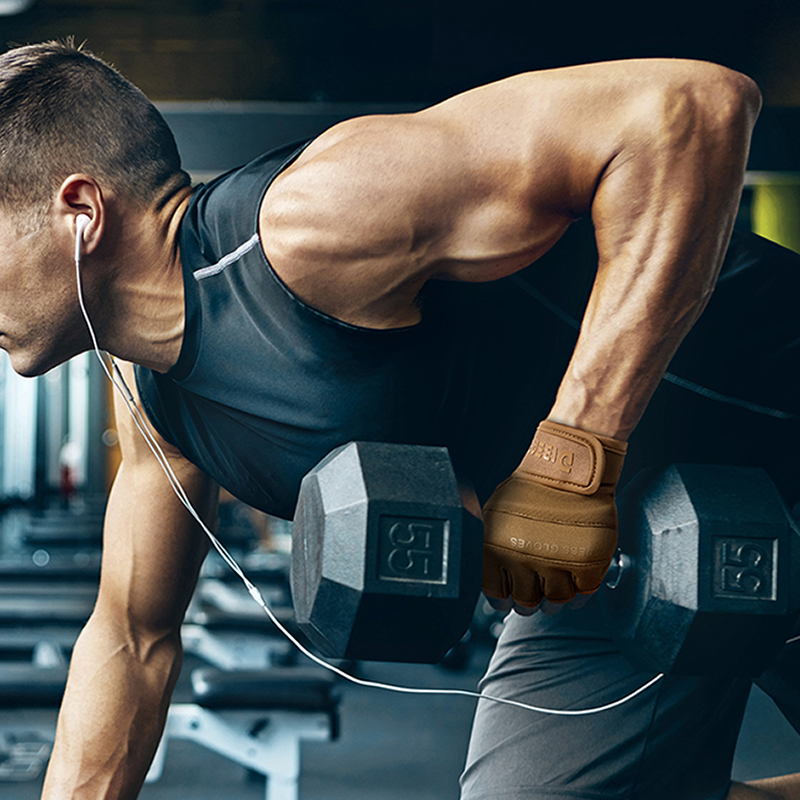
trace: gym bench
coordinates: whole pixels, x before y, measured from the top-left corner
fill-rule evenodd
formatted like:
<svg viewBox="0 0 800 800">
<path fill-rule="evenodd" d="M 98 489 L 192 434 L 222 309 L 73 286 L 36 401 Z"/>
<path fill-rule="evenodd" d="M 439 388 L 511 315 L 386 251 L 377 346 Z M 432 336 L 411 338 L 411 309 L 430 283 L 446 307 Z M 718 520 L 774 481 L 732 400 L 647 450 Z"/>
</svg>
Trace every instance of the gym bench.
<svg viewBox="0 0 800 800">
<path fill-rule="evenodd" d="M 185 739 L 201 745 L 267 778 L 265 800 L 298 800 L 301 741 L 325 741 L 337 739 L 339 733 L 338 694 L 334 692 L 335 678 L 324 670 L 311 666 L 248 671 L 228 672 L 212 668 L 195 669 L 191 674 L 192 702 L 171 704 L 165 730 L 146 779 L 149 783 L 158 780 L 162 774 L 169 739 Z M 57 709 L 62 699 L 67 673 L 66 665 L 38 669 L 27 664 L 11 664 L 0 668 L 0 709 Z"/>
<path fill-rule="evenodd" d="M 254 671 L 227 672 L 211 668 L 195 669 L 191 677 L 193 703 L 170 705 L 165 730 L 145 782 L 155 782 L 162 775 L 168 741 L 172 738 L 193 741 L 267 778 L 264 800 L 297 800 L 300 769 L 300 743 L 304 740 L 325 741 L 337 738 L 339 730 L 338 708 L 339 698 L 333 691 L 335 677 L 323 670 L 311 667 L 293 667 Z"/>
</svg>

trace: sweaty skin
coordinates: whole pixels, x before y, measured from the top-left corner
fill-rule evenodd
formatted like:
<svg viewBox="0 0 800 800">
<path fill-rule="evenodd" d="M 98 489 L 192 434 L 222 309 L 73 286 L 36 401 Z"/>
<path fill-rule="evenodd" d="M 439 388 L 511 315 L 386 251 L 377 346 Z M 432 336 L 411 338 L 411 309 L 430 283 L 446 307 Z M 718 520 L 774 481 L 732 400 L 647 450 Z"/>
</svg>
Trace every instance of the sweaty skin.
<svg viewBox="0 0 800 800">
<path fill-rule="evenodd" d="M 283 280 L 309 304 L 350 323 L 380 328 L 408 325 L 419 319 L 416 297 L 427 280 L 491 281 L 524 268 L 551 247 L 576 218 L 591 214 L 597 233 L 599 268 L 579 340 L 550 416 L 551 420 L 624 441 L 633 430 L 674 351 L 708 300 L 728 241 L 740 195 L 750 134 L 760 103 L 758 88 L 745 76 L 702 62 L 656 60 L 597 64 L 516 76 L 466 93 L 417 114 L 362 118 L 342 123 L 319 137 L 271 187 L 260 211 L 262 248 Z M 180 662 L 180 623 L 206 549 L 205 540 L 169 488 L 123 411 L 117 412 L 124 461 L 114 485 L 105 532 L 103 575 L 97 607 L 76 648 L 43 797 L 48 799 L 136 797 L 156 746 Z M 182 279 L 175 237 L 187 197 L 177 195 L 157 210 L 127 207 L 94 177 L 67 177 L 54 199 L 48 224 L 54 260 L 69 274 L 77 213 L 91 216 L 84 238 L 87 300 L 102 346 L 121 358 L 164 372 L 177 360 L 183 321 Z M 31 373 L 88 347 L 87 337 L 60 350 L 56 335 L 40 345 L 30 339 L 15 353 L 14 337 L 0 339 L 0 345 Z M 206 519 L 214 518 L 216 486 L 176 451 L 169 448 L 167 455 Z M 8 285 L 0 282 L 0 334 L 25 328 Z M 65 277 L 56 283 L 62 300 Z"/>
</svg>

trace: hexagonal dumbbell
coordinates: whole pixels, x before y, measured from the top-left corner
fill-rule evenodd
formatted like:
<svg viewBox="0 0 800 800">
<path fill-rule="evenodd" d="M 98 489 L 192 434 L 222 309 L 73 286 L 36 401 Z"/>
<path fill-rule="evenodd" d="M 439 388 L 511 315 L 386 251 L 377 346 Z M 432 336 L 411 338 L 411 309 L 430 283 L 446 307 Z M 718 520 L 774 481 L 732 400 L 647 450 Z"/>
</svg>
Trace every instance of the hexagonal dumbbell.
<svg viewBox="0 0 800 800">
<path fill-rule="evenodd" d="M 470 624 L 479 592 L 482 551 L 482 522 L 465 509 L 465 486 L 459 483 L 445 448 L 354 442 L 334 450 L 306 475 L 302 483 L 293 528 L 291 581 L 293 601 L 299 626 L 326 656 L 351 659 L 437 663 L 460 639 Z"/>
<path fill-rule="evenodd" d="M 758 676 L 774 658 L 790 634 L 800 609 L 800 534 L 770 478 L 762 469 L 715 465 L 680 464 L 661 471 L 647 471 L 637 476 L 620 496 L 620 553 L 600 593 L 609 630 L 622 651 L 634 665 L 643 670 L 699 675 L 729 675 Z"/>
</svg>

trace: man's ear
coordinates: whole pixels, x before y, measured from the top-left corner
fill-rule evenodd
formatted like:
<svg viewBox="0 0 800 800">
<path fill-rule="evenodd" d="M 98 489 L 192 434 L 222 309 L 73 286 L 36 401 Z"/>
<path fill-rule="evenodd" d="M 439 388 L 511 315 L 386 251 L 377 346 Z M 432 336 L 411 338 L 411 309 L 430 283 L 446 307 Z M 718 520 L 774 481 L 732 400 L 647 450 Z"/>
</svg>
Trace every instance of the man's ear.
<svg viewBox="0 0 800 800">
<path fill-rule="evenodd" d="M 55 201 L 55 210 L 60 227 L 74 239 L 76 232 L 76 220 L 79 215 L 89 216 L 89 222 L 82 231 L 82 253 L 87 254 L 96 249 L 102 237 L 106 219 L 106 205 L 102 190 L 98 182 L 87 174 L 78 173 L 71 175 L 64 180 L 59 189 Z"/>
</svg>

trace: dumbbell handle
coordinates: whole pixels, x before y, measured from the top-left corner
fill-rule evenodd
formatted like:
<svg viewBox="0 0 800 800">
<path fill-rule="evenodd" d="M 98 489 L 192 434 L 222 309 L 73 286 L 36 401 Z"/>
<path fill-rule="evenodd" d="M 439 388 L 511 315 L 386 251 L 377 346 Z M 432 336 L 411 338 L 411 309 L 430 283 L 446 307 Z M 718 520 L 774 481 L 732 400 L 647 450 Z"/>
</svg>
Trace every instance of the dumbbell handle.
<svg viewBox="0 0 800 800">
<path fill-rule="evenodd" d="M 632 557 L 624 553 L 618 548 L 605 576 L 604 582 L 608 589 L 616 589 L 624 572 L 633 568 L 635 563 Z"/>
</svg>

